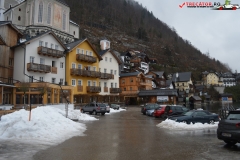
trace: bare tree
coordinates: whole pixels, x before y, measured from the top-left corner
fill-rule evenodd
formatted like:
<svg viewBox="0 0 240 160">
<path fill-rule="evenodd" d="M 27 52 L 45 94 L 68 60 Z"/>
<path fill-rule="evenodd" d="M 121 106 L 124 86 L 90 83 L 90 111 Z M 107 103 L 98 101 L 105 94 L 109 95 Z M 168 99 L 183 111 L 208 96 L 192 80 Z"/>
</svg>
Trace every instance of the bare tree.
<svg viewBox="0 0 240 160">
<path fill-rule="evenodd" d="M 19 85 L 18 89 L 24 93 L 24 107 L 25 105 L 25 96 L 26 92 L 28 92 L 30 87 L 30 83 L 28 82 L 22 82 L 20 83 L 19 84 Z"/>
<path fill-rule="evenodd" d="M 49 85 L 46 83 L 42 84 L 40 84 L 38 85 L 39 91 L 41 96 L 43 97 L 46 92 L 47 92 Z M 42 99 L 42 103 L 43 105 L 43 101 Z"/>
</svg>

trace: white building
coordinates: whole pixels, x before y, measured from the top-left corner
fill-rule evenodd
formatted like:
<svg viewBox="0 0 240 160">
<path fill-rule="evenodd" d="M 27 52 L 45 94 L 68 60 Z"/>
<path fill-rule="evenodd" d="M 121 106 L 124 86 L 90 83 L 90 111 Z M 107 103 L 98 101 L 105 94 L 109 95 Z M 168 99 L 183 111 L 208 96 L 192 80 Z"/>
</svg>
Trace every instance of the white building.
<svg viewBox="0 0 240 160">
<path fill-rule="evenodd" d="M 102 50 L 102 51 L 98 53 L 101 55 L 103 60 L 99 62 L 99 68 L 100 72 L 113 75 L 113 77 L 112 78 L 108 78 L 108 76 L 106 76 L 106 79 L 100 79 L 99 86 L 101 86 L 101 93 L 100 91 L 99 95 L 118 95 L 121 91 L 119 87 L 119 64 L 121 64 L 122 63 L 118 57 L 109 49 Z"/>
<path fill-rule="evenodd" d="M 79 25 L 70 20 L 70 9 L 64 0 L 24 0 L 26 1 L 18 0 L 0 0 L 0 10 L 1 16 L 0 14 L 1 19 L 7 21 L 11 21 L 15 25 L 23 32 L 31 37 L 50 30 L 54 32 L 64 43 L 68 43 L 73 42 L 75 38 L 79 38 Z M 5 14 L 3 19 L 2 14 Z"/>
<path fill-rule="evenodd" d="M 59 84 L 59 82 L 64 83 L 65 81 L 65 55 L 64 51 L 67 49 L 64 44 L 60 41 L 54 33 L 50 31 L 39 35 L 23 42 L 15 47 L 14 60 L 14 70 L 13 77 L 18 80 L 22 82 L 36 82 L 40 81 L 53 83 L 55 84 Z"/>
</svg>

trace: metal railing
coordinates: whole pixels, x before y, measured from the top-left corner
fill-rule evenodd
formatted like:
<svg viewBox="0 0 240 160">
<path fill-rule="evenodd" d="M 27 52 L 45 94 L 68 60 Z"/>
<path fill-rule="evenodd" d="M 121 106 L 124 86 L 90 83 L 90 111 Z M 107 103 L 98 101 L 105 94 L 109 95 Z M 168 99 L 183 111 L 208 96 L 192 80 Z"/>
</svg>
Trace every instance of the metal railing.
<svg viewBox="0 0 240 160">
<path fill-rule="evenodd" d="M 101 92 L 101 87 L 91 86 L 87 86 L 87 92 L 93 93 L 97 93 Z"/>
<path fill-rule="evenodd" d="M 49 56 L 60 58 L 64 56 L 64 52 L 62 51 L 61 51 L 54 49 L 41 46 L 39 46 L 38 49 L 38 54 Z"/>
<path fill-rule="evenodd" d="M 97 62 L 97 58 L 92 56 L 81 54 L 76 54 L 76 60 L 81 61 L 89 62 L 92 63 L 96 63 Z"/>
<path fill-rule="evenodd" d="M 28 63 L 27 65 L 27 69 L 28 71 L 41 72 L 50 73 L 51 71 L 51 69 L 52 67 L 48 65 L 39 64 L 33 63 Z"/>
<path fill-rule="evenodd" d="M 122 92 L 121 88 L 110 88 L 110 93 L 121 93 Z"/>
</svg>

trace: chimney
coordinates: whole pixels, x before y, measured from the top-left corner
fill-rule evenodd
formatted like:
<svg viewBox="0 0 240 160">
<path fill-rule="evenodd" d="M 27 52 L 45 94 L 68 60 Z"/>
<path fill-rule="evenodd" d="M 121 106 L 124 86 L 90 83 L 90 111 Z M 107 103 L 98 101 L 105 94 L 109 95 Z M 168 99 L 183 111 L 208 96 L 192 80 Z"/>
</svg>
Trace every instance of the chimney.
<svg viewBox="0 0 240 160">
<path fill-rule="evenodd" d="M 101 40 L 100 43 L 101 50 L 111 49 L 110 48 L 110 41 L 106 40 Z"/>
</svg>

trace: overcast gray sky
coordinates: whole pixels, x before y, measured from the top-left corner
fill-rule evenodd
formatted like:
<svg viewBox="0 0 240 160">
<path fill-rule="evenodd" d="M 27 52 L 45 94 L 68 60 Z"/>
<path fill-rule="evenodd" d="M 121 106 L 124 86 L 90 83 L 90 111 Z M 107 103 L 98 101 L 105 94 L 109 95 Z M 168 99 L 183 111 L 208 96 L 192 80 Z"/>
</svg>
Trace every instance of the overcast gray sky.
<svg viewBox="0 0 240 160">
<path fill-rule="evenodd" d="M 178 7 L 184 2 L 220 2 L 222 5 L 226 0 L 192 0 L 188 1 L 184 0 L 134 0 L 141 4 L 149 10 L 153 12 L 154 16 L 158 18 L 162 21 L 169 25 L 171 28 L 174 27 L 179 35 L 184 39 L 190 41 L 192 45 L 199 49 L 203 54 L 209 51 L 210 57 L 214 58 L 220 61 L 229 65 L 233 72 L 237 71 L 240 72 L 240 36 L 239 32 L 240 26 L 240 9 L 235 10 L 212 10 L 209 8 L 188 8 L 185 6 L 182 8 Z M 232 0 L 231 3 L 240 5 L 240 0 Z"/>
</svg>

